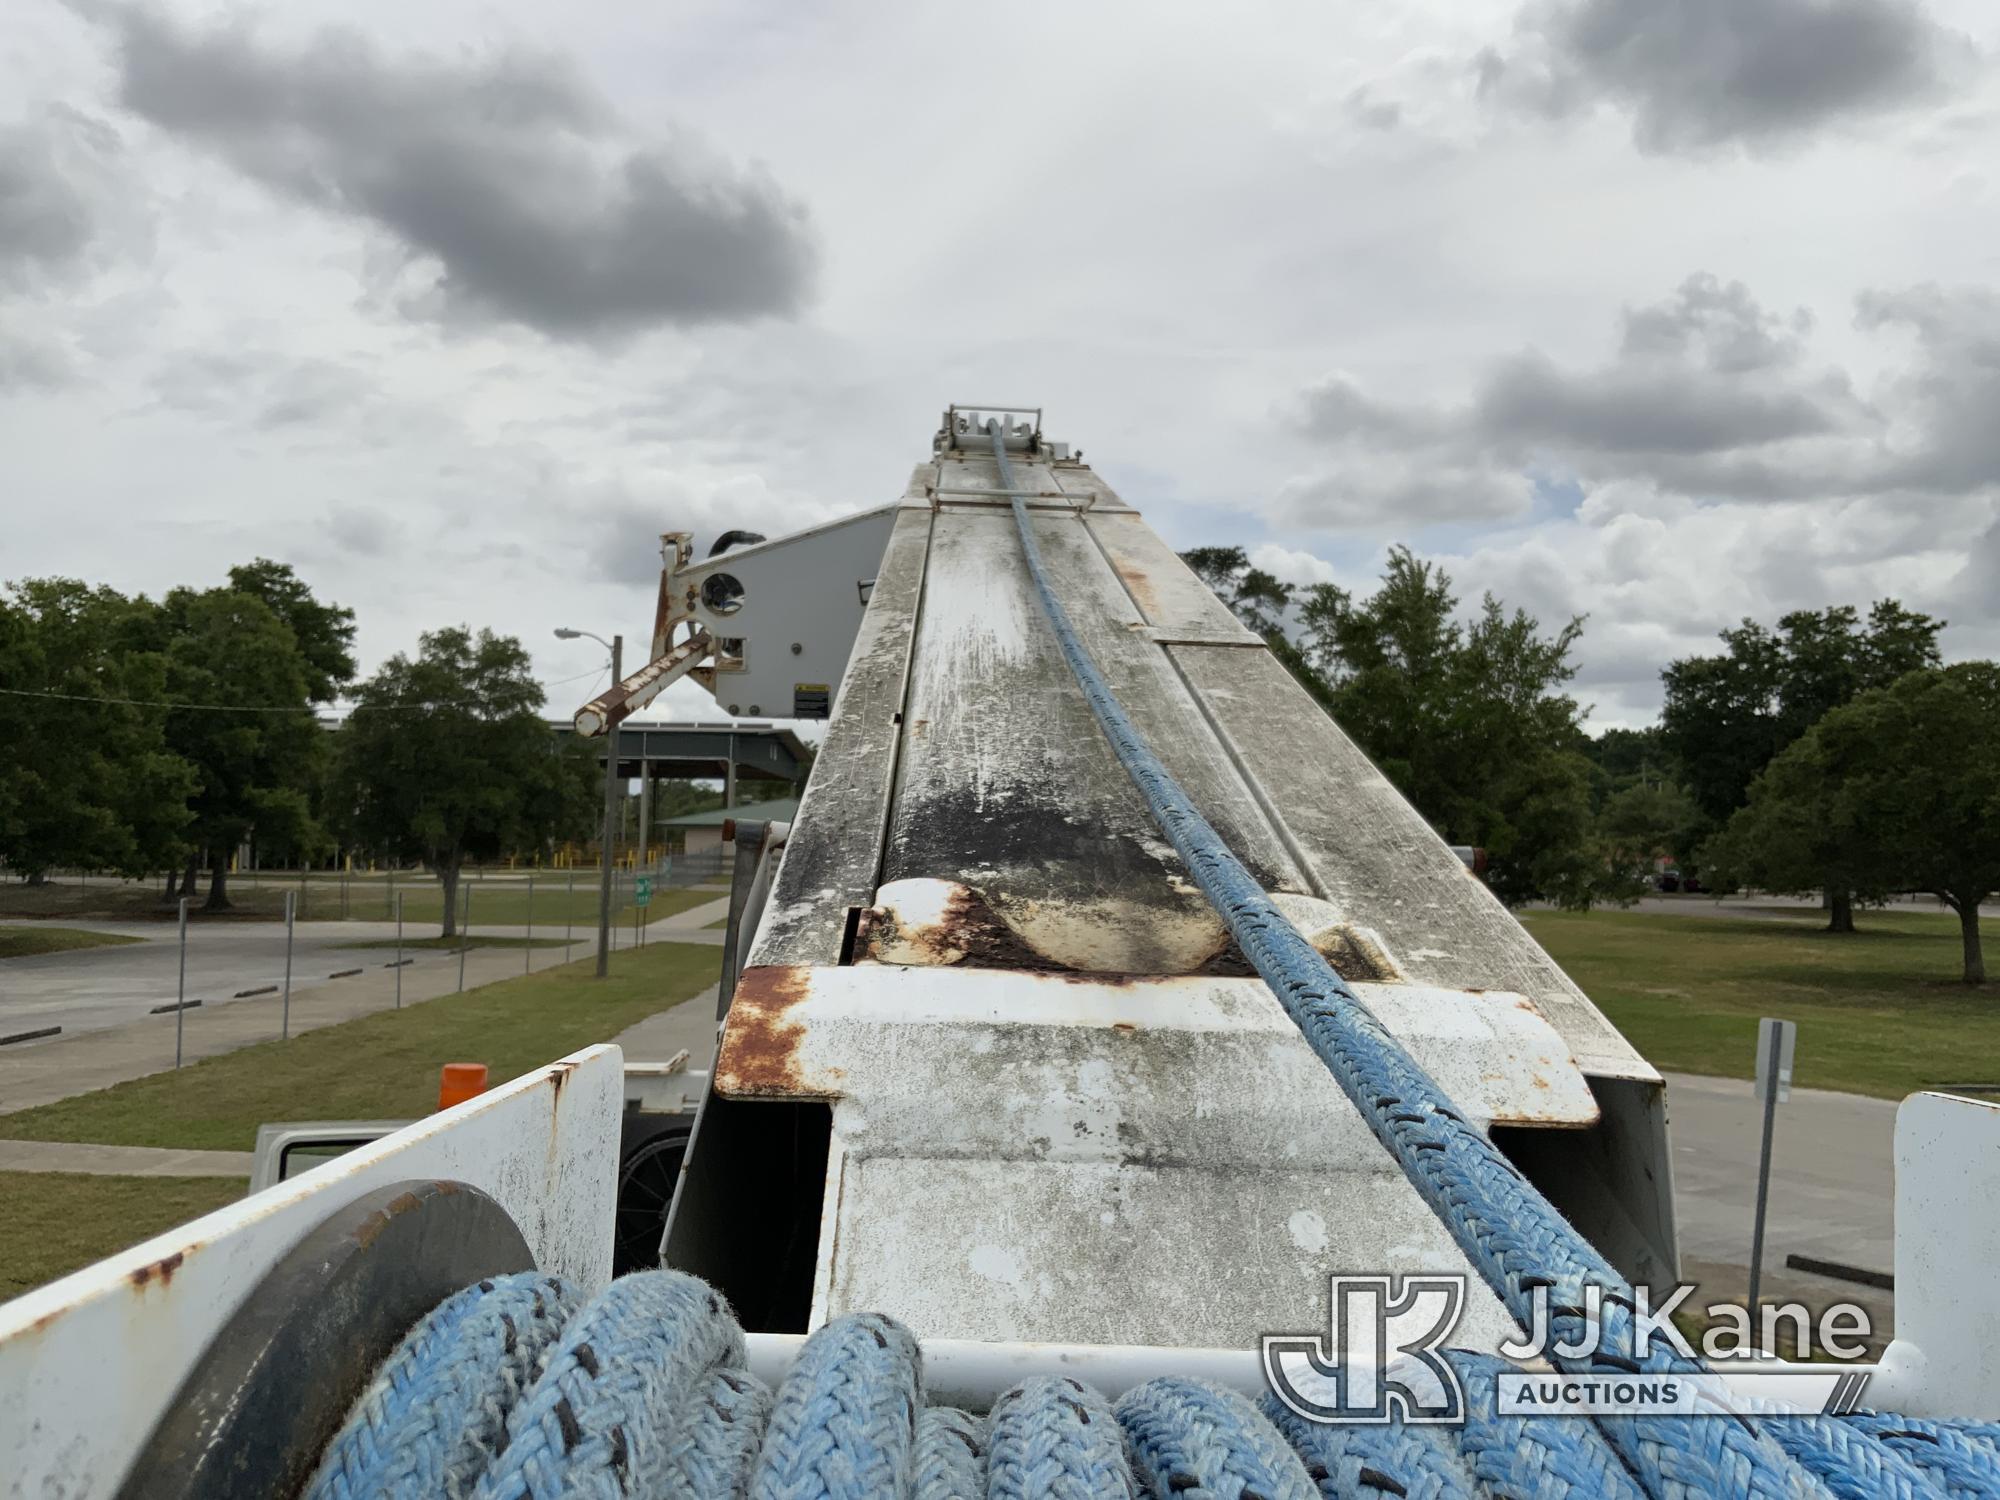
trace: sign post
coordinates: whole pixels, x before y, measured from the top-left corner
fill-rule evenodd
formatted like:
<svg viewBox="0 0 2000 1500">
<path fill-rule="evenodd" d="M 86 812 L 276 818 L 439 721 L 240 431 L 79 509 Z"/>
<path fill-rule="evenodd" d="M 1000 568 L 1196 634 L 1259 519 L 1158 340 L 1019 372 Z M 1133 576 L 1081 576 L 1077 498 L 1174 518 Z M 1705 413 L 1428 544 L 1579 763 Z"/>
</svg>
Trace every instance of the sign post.
<svg viewBox="0 0 2000 1500">
<path fill-rule="evenodd" d="M 643 947 L 644 937 L 644 911 L 649 903 L 652 889 L 652 878 L 648 875 L 639 875 L 634 882 L 633 896 L 635 911 L 635 942 Z"/>
<path fill-rule="evenodd" d="M 189 899 L 184 896 L 179 899 L 178 912 L 179 942 L 179 972 L 176 1009 L 176 1048 L 175 1065 L 176 1071 L 182 1066 L 185 1002 L 185 974 Z"/>
<path fill-rule="evenodd" d="M 295 893 L 288 890 L 285 897 L 286 945 L 283 997 L 281 1003 L 281 1039 L 289 1040 L 289 998 L 292 970 L 296 902 Z"/>
<path fill-rule="evenodd" d="M 1797 1031 L 1795 1023 L 1764 1017 L 1760 1022 L 1753 1095 L 1763 1103 L 1762 1134 L 1748 1291 L 1747 1308 L 1753 1327 L 1757 1325 L 1759 1297 L 1776 1106 L 1789 1099 Z"/>
</svg>

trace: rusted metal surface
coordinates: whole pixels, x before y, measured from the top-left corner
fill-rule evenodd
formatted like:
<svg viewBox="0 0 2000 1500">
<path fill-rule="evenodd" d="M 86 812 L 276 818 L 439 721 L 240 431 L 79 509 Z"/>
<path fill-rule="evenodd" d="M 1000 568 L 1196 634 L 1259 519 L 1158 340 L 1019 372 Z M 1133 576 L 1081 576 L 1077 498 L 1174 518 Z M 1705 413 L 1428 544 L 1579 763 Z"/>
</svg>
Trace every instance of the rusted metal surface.
<svg viewBox="0 0 2000 1500">
<path fill-rule="evenodd" d="M 949 973 L 866 963 L 842 968 L 752 967 L 740 980 L 713 1074 L 724 1095 L 858 1099 L 876 1122 L 916 1110 L 938 1149 L 1012 1151 L 1039 1134 L 1022 1123 L 1039 1106 L 1035 1080 L 1044 1070 L 1099 1059 L 1116 1065 L 1133 1095 L 1114 1154 L 1192 1161 L 1208 1150 L 1241 1150 L 1246 1161 L 1277 1140 L 1291 1159 L 1338 1161 L 1371 1136 L 1260 980 L 1219 976 L 1112 976 L 956 968 Z M 1472 1117 L 1484 1122 L 1579 1128 L 1598 1120 L 1597 1100 L 1560 1038 L 1528 999 L 1503 992 L 1465 992 L 1402 984 L 1362 984 L 1363 999 Z M 1019 1097 L 970 1106 L 966 1096 L 978 1088 L 1019 1089 Z"/>
<path fill-rule="evenodd" d="M 695 629 L 688 637 L 581 708 L 574 715 L 574 728 L 579 735 L 589 737 L 607 732 L 632 713 L 646 706 L 667 686 L 715 653 L 717 642 L 706 630 Z"/>
<path fill-rule="evenodd" d="M 727 1095 L 806 1097 L 825 1092 L 810 1085 L 797 1055 L 806 1033 L 805 1023 L 795 1013 L 808 997 L 810 969 L 769 965 L 745 968 L 738 981 L 719 1048 L 715 1076 L 716 1086 Z"/>
<path fill-rule="evenodd" d="M 623 1082 L 619 1049 L 595 1046 L 0 1306 L 0 1493 L 12 1497 L 82 1496 L 114 1493 L 143 1442 L 211 1340 L 271 1268 L 333 1211 L 389 1183 L 415 1179 L 463 1182 L 491 1196 L 518 1225 L 538 1265 L 592 1290 L 608 1280 Z"/>
<path fill-rule="evenodd" d="M 1047 929 L 1031 906 L 1019 929 L 978 890 L 955 881 L 909 879 L 885 884 L 877 894 L 877 904 L 861 914 L 856 953 L 872 961 L 903 966 L 965 967 L 1098 976 L 1108 973 L 1130 973 L 1100 962 L 1105 950 L 1093 944 L 1089 931 L 1076 935 L 1058 928 L 1054 951 L 1044 947 Z M 1400 975 L 1378 938 L 1342 922 L 1326 903 L 1292 893 L 1281 896 L 1287 914 L 1345 979 L 1386 983 Z M 1242 977 L 1255 972 L 1226 930 L 1215 940 L 1202 928 L 1201 941 L 1180 951 L 1191 962 L 1163 972 Z M 1121 944 L 1107 950 L 1114 956 L 1126 946 Z"/>
</svg>

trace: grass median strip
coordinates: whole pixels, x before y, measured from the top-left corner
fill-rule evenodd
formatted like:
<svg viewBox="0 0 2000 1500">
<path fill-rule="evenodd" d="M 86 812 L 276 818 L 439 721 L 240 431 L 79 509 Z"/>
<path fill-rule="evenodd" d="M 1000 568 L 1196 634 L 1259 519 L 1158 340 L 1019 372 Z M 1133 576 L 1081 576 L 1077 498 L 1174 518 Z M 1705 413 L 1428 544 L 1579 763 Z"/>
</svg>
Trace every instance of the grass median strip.
<svg viewBox="0 0 2000 1500">
<path fill-rule="evenodd" d="M 582 1046 L 610 1039 L 629 1025 L 694 996 L 717 979 L 720 954 L 714 946 L 662 943 L 613 953 L 609 978 L 596 980 L 590 959 L 306 1033 L 286 1041 L 269 1042 L 0 1118 L 0 1138 L 239 1150 L 251 1149 L 259 1123 L 282 1120 L 415 1118 L 434 1109 L 440 1065 L 455 1061 L 486 1063 L 494 1082 L 510 1079 Z"/>
<path fill-rule="evenodd" d="M 464 947 L 472 949 L 489 948 L 560 948 L 565 946 L 564 939 L 536 937 L 531 941 L 521 937 L 494 936 L 490 937 L 474 934 L 468 938 L 459 936 L 448 938 L 439 937 L 407 938 L 399 945 L 403 950 L 455 952 Z M 348 943 L 335 945 L 345 950 L 374 950 L 393 951 L 399 947 L 398 941 L 392 938 Z M 595 942 L 594 929 L 588 936 Z"/>
<path fill-rule="evenodd" d="M 1758 1017 L 1776 1015 L 1799 1025 L 1795 1083 L 1890 1098 L 1945 1083 L 2000 1082 L 2000 983 L 1971 988 L 1960 983 L 1960 938 L 1956 917 L 1909 911 L 1859 911 L 1855 934 L 1827 934 L 1819 912 L 1763 918 L 1699 917 L 1600 910 L 1588 914 L 1536 911 L 1521 914 L 1528 929 L 1650 1063 L 1663 1070 L 1748 1079 L 1754 1065 Z M 1984 924 L 1989 944 L 2000 938 L 2000 919 Z"/>
<path fill-rule="evenodd" d="M 0 1199 L 8 1208 L 0 1218 L 0 1300 L 8 1299 L 244 1196 L 245 1180 L 209 1177 L 145 1177 L 66 1173 L 0 1172 Z"/>
<path fill-rule="evenodd" d="M 38 926 L 0 927 L 0 959 L 4 959 L 137 943 L 144 939 L 70 928 Z"/>
</svg>

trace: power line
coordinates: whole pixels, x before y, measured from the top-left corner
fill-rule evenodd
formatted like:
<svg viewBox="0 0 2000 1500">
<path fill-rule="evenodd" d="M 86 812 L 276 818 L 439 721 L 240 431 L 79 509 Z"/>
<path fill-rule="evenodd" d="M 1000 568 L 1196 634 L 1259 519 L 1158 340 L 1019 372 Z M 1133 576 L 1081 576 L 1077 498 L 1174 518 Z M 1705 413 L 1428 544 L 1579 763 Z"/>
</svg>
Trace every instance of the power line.
<svg viewBox="0 0 2000 1500">
<path fill-rule="evenodd" d="M 8 688 L 0 688 L 0 695 L 24 698 L 74 702 L 113 706 L 131 706 L 184 711 L 281 714 L 294 713 L 318 714 L 335 711 L 336 705 L 232 705 L 179 702 Z M 463 703 L 448 701 L 426 701 L 414 703 L 377 704 L 352 704 L 346 713 L 385 711 L 418 711 L 435 708 L 464 707 Z M 602 678 L 608 669 L 602 667 L 568 678 L 536 685 L 545 691 L 590 678 Z"/>
</svg>

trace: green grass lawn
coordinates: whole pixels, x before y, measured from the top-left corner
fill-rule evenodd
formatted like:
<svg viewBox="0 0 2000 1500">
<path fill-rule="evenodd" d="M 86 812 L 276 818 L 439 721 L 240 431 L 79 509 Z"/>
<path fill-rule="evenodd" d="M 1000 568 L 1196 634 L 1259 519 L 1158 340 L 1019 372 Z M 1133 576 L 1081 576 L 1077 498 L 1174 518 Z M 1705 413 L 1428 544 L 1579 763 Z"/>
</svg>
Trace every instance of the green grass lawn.
<svg viewBox="0 0 2000 1500">
<path fill-rule="evenodd" d="M 598 887 L 594 879 L 578 881 L 573 894 L 563 884 L 544 886 L 538 883 L 531 902 L 524 882 L 471 883 L 470 921 L 475 934 L 481 925 L 525 925 L 531 917 L 537 929 L 545 923 L 560 929 L 567 918 L 579 932 L 588 926 L 593 932 L 599 909 Z M 645 912 L 649 922 L 716 900 L 714 893 L 698 889 L 667 889 L 656 886 Z M 436 886 L 409 888 L 404 894 L 405 924 L 440 924 L 442 916 L 442 895 Z M 386 912 L 378 904 L 386 893 L 372 890 L 366 902 L 351 893 L 348 912 L 353 918 L 383 920 Z M 614 911 L 629 925 L 633 910 L 628 888 L 622 885 L 614 891 Z M 393 920 L 393 909 L 387 910 L 387 918 Z"/>
<path fill-rule="evenodd" d="M 8 1299 L 244 1196 L 245 1180 L 208 1177 L 146 1177 L 53 1173 L 0 1172 L 0 1201 L 7 1209 L 0 1217 L 0 1300 Z"/>
<path fill-rule="evenodd" d="M 1536 911 L 1521 914 L 1527 928 L 1652 1064 L 1664 1070 L 1748 1078 L 1754 1064 L 1757 1021 L 1764 1015 L 1798 1023 L 1796 1083 L 1893 1098 L 1939 1084 L 2000 1082 L 2000 981 L 1971 989 L 1959 983 L 1961 948 L 1956 916 L 1904 911 L 1858 912 L 1855 935 L 1825 934 L 1823 916 L 1808 910 L 1769 919 L 1660 915 L 1604 910 L 1585 914 Z M 2000 963 L 2000 917 L 1983 924 L 1992 964 Z"/>
<path fill-rule="evenodd" d="M 32 926 L 28 927 L 0 927 L 0 959 L 136 943 L 143 940 L 133 937 L 58 927 Z"/>
<path fill-rule="evenodd" d="M 288 1041 L 270 1042 L 0 1118 L 0 1138 L 250 1150 L 259 1123 L 278 1120 L 415 1118 L 434 1110 L 440 1066 L 455 1061 L 486 1063 L 495 1082 L 510 1079 L 588 1044 L 608 1040 L 639 1020 L 691 997 L 716 981 L 721 954 L 715 946 L 662 943 L 614 953 L 610 977 L 596 981 L 590 959 L 303 1034 Z"/>
<path fill-rule="evenodd" d="M 548 938 L 538 936 L 532 939 L 514 936 L 486 936 L 475 932 L 465 937 L 407 936 L 401 942 L 401 948 L 408 952 L 425 951 L 457 952 L 462 948 L 560 948 L 565 945 L 561 936 Z M 398 948 L 398 940 L 390 938 L 339 944 L 340 948 L 353 950 L 392 951 Z"/>
</svg>

